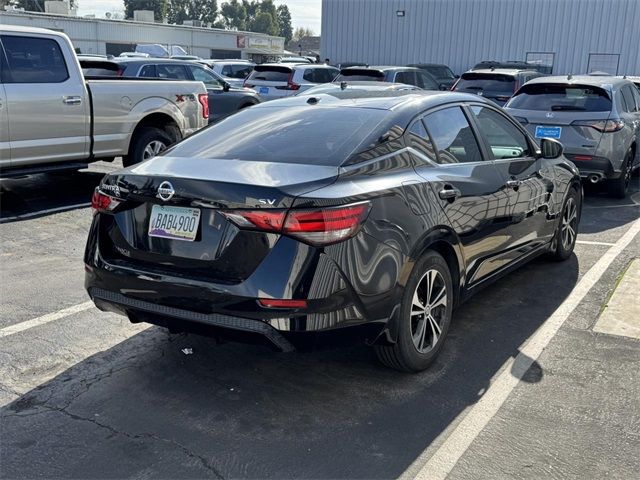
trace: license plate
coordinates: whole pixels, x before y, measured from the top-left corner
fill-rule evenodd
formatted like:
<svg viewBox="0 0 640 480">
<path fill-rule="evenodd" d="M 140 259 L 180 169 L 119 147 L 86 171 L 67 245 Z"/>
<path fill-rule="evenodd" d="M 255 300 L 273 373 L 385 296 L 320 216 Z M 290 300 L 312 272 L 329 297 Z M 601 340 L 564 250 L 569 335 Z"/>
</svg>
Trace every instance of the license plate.
<svg viewBox="0 0 640 480">
<path fill-rule="evenodd" d="M 149 223 L 148 235 L 152 237 L 157 237 L 187 241 L 194 241 L 199 227 L 200 210 L 193 208 L 176 207 L 159 205 L 153 205 Z"/>
<path fill-rule="evenodd" d="M 562 127 L 557 127 L 537 126 L 535 132 L 535 138 L 547 138 L 558 139 L 561 137 L 561 133 Z"/>
<path fill-rule="evenodd" d="M 269 92 L 269 87 L 259 87 L 259 94 L 268 94 Z"/>
</svg>

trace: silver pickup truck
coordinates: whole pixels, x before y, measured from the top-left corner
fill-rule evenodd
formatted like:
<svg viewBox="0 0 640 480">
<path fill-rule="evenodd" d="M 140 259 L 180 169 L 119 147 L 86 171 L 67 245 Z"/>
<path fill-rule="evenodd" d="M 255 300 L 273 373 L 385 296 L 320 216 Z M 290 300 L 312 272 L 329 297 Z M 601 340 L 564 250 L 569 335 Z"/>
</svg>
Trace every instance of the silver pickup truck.
<svg viewBox="0 0 640 480">
<path fill-rule="evenodd" d="M 12 176 L 58 169 L 79 167 L 98 160 L 110 160 L 121 155 L 126 166 L 154 156 L 168 146 L 207 125 L 208 115 L 208 94 L 202 82 L 133 80 L 129 79 L 85 80 L 70 40 L 65 34 L 45 29 L 0 25 L 0 176 Z"/>
</svg>

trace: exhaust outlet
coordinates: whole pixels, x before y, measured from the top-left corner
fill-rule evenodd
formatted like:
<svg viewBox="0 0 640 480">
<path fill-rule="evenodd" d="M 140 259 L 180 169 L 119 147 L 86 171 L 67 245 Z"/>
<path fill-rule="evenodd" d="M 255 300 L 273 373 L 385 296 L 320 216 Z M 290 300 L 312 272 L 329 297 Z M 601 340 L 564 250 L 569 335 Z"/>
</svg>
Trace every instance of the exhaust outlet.
<svg viewBox="0 0 640 480">
<path fill-rule="evenodd" d="M 594 184 L 598 183 L 600 180 L 600 176 L 598 175 L 593 174 L 588 177 L 588 178 L 591 183 Z"/>
</svg>

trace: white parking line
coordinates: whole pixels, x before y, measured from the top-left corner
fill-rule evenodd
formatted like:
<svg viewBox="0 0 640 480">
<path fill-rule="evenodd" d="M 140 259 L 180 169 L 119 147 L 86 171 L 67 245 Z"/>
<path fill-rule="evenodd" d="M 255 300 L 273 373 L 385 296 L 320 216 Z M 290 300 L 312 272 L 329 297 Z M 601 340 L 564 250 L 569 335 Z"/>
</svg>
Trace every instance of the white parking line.
<svg viewBox="0 0 640 480">
<path fill-rule="evenodd" d="M 0 218 L 0 223 L 4 223 L 13 221 L 18 220 L 23 220 L 44 215 L 68 211 L 81 208 L 85 208 L 91 206 L 91 203 L 85 203 L 78 204 L 65 206 L 42 210 L 37 211 L 15 216 L 10 217 L 6 217 Z"/>
<path fill-rule="evenodd" d="M 577 244 L 590 245 L 595 245 L 608 246 L 610 247 L 615 245 L 614 243 L 606 242 L 593 241 L 581 240 L 577 240 L 576 242 Z"/>
<path fill-rule="evenodd" d="M 629 244 L 640 231 L 640 220 L 636 220 L 627 231 L 585 274 L 565 300 L 547 320 L 519 350 L 517 357 L 506 362 L 491 385 L 478 401 L 467 413 L 435 452 L 418 471 L 414 478 L 422 480 L 430 480 L 445 479 L 472 443 L 495 415 L 532 364 L 540 355 L 572 312 L 601 277 L 615 259 Z M 420 457 L 403 475 L 411 475 L 410 470 L 417 468 L 416 463 L 420 461 Z M 427 454 L 423 452 L 422 458 Z"/>
<path fill-rule="evenodd" d="M 51 313 L 32 319 L 28 320 L 12 325 L 0 329 L 0 338 L 4 337 L 36 327 L 89 309 L 94 306 L 93 302 L 90 301 L 79 304 Z"/>
</svg>

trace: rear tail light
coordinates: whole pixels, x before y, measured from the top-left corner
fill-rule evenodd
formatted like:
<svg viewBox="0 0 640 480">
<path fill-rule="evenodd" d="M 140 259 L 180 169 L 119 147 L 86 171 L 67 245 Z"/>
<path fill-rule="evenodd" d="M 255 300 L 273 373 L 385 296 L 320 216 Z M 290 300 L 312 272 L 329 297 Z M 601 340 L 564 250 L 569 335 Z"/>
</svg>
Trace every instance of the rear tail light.
<svg viewBox="0 0 640 480">
<path fill-rule="evenodd" d="M 209 107 L 208 94 L 204 93 L 206 94 L 198 94 L 198 100 L 199 102 L 202 106 L 202 114 L 203 118 L 208 119 L 209 117 Z"/>
<path fill-rule="evenodd" d="M 573 158 L 574 160 L 579 161 L 589 161 L 593 159 L 593 157 L 592 156 L 582 155 L 574 155 Z"/>
<path fill-rule="evenodd" d="M 292 309 L 305 308 L 307 307 L 307 300 L 278 299 L 270 299 L 262 298 L 258 299 L 258 303 L 262 306 L 268 308 Z"/>
<path fill-rule="evenodd" d="M 338 243 L 355 235 L 366 218 L 370 209 L 370 202 L 366 202 L 346 206 L 308 210 L 291 210 L 287 212 L 282 210 L 237 210 L 221 212 L 226 217 L 240 228 L 284 234 L 299 239 L 304 242 L 316 246 L 324 246 Z"/>
<path fill-rule="evenodd" d="M 91 202 L 91 206 L 94 212 L 94 214 L 100 212 L 109 212 L 114 210 L 120 203 L 120 201 L 114 198 L 99 191 L 99 188 L 96 188 L 93 194 Z"/>
<path fill-rule="evenodd" d="M 581 120 L 572 122 L 571 125 L 576 126 L 581 126 L 593 128 L 598 131 L 605 133 L 609 133 L 614 132 L 621 130 L 624 126 L 624 121 L 617 119 L 611 119 L 609 120 Z"/>
<path fill-rule="evenodd" d="M 296 91 L 300 89 L 300 85 L 293 82 L 293 78 L 294 74 L 293 71 L 289 76 L 287 80 L 287 85 L 285 86 L 279 86 L 275 87 L 276 89 L 285 90 L 291 90 Z"/>
</svg>

